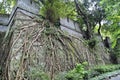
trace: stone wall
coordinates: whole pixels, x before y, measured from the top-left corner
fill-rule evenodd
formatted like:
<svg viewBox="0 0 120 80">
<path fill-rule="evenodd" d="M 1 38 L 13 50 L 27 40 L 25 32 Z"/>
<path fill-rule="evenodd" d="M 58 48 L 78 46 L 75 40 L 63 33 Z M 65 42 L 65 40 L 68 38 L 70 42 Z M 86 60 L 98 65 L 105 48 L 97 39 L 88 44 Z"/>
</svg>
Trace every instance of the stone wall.
<svg viewBox="0 0 120 80">
<path fill-rule="evenodd" d="M 76 25 L 75 25 L 71 22 L 66 24 L 65 22 L 62 26 L 61 24 L 61 29 L 67 33 L 71 38 L 73 42 L 74 45 L 73 50 L 74 48 L 76 52 L 72 52 L 72 48 L 70 49 L 68 58 L 67 55 L 63 52 L 56 48 L 57 54 L 55 54 L 57 58 L 57 60 L 53 54 L 46 54 L 45 51 L 47 51 L 43 48 L 48 44 L 44 43 L 48 38 L 41 37 L 41 33 L 38 37 L 39 37 L 38 40 L 36 40 L 34 41 L 35 34 L 37 36 L 40 30 L 42 30 L 42 22 L 38 23 L 34 21 L 35 14 L 34 17 L 32 17 L 25 14 L 21 11 L 17 11 L 15 16 L 14 19 L 15 21 L 12 27 L 13 33 L 12 43 L 13 43 L 11 47 L 11 55 L 10 72 L 11 74 L 15 74 L 13 72 L 14 72 L 18 73 L 16 75 L 19 77 L 24 74 L 24 69 L 26 69 L 30 72 L 32 68 L 37 68 L 41 69 L 46 72 L 50 74 L 48 75 L 54 75 L 59 72 L 61 71 L 65 71 L 71 69 L 75 67 L 76 63 L 80 63 L 86 61 L 88 62 L 89 66 L 91 66 L 91 67 L 97 64 L 102 64 L 109 63 L 109 55 L 106 50 L 104 46 L 100 37 L 98 35 L 97 39 L 98 41 L 95 47 L 96 48 L 91 49 L 82 37 L 81 31 L 77 28 L 79 28 L 78 25 L 76 30 Z M 63 49 L 64 47 L 58 41 L 54 41 L 56 42 L 55 44 L 59 46 L 57 47 L 62 49 L 60 50 L 65 50 Z M 66 19 L 63 19 L 63 23 L 64 22 L 66 21 L 67 23 Z M 64 46 L 67 46 L 68 43 L 66 42 Z M 23 66 L 19 66 L 22 64 L 23 64 Z M 71 25 L 72 23 L 73 25 L 72 27 Z M 32 46 L 32 47 L 29 46 L 33 45 Z M 29 50 L 28 51 L 28 52 L 25 51 Z M 20 74 L 22 75 L 17 75 Z M 61 23 L 62 24 L 62 20 Z M 70 25 L 70 28 L 69 26 Z"/>
<path fill-rule="evenodd" d="M 39 12 L 39 8 L 38 10 L 34 3 L 30 3 L 29 1 L 31 0 L 25 0 L 24 7 L 21 7 L 23 2 L 23 0 L 19 0 L 19 1 L 9 18 L 10 21 L 7 22 L 10 22 L 6 25 L 7 27 L 5 28 L 4 26 L 4 31 L 8 30 L 7 31 L 7 33 L 12 32 L 13 32 L 10 51 L 10 66 L 9 71 L 11 78 L 11 80 L 15 80 L 13 79 L 16 78 L 16 80 L 20 79 L 25 75 L 25 71 L 29 71 L 28 73 L 32 72 L 32 71 L 34 68 L 39 71 L 40 70 L 42 70 L 46 72 L 53 78 L 55 74 L 59 73 L 57 72 L 65 71 L 71 69 L 75 67 L 76 63 L 80 63 L 86 61 L 87 61 L 90 67 L 91 67 L 97 64 L 104 64 L 109 63 L 109 54 L 106 50 L 104 46 L 100 36 L 96 35 L 97 40 L 96 44 L 94 48 L 90 48 L 88 45 L 88 42 L 84 40 L 82 36 L 81 31 L 78 24 L 73 21 L 69 19 L 64 18 L 60 20 L 61 25 L 60 27 L 64 34 L 61 40 L 59 37 L 59 40 L 55 39 L 54 38 L 55 37 L 43 36 L 44 34 L 41 32 L 46 29 L 44 25 L 48 24 L 47 23 L 41 20 L 40 22 L 36 21 L 36 17 L 40 16 L 35 12 Z M 50 41 L 52 37 L 54 41 L 52 42 L 54 43 L 49 44 L 49 40 Z M 46 49 L 46 46 L 50 47 L 50 53 L 48 49 Z M 53 52 L 51 51 L 55 50 L 55 52 Z M 30 78 L 31 76 L 27 74 Z M 33 5 L 33 7 L 30 6 Z M 52 46 L 52 50 L 51 48 Z M 66 49 L 66 53 L 65 51 Z"/>
</svg>

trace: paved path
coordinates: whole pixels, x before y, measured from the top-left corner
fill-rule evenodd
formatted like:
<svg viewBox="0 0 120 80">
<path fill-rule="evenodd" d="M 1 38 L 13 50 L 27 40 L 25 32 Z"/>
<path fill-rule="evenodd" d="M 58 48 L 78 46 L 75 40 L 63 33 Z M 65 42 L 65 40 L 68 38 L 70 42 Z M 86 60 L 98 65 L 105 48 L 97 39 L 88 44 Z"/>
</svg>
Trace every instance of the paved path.
<svg viewBox="0 0 120 80">
<path fill-rule="evenodd" d="M 119 75 L 115 77 L 110 77 L 112 78 L 108 80 L 120 80 L 120 75 Z"/>
</svg>

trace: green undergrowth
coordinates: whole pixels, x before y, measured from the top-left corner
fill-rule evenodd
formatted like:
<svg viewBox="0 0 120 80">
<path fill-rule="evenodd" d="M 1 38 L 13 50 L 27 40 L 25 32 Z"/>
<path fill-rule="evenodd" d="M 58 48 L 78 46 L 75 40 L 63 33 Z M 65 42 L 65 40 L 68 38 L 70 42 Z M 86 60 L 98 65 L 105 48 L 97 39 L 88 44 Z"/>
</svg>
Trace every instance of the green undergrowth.
<svg viewBox="0 0 120 80">
<path fill-rule="evenodd" d="M 115 70 L 117 71 L 109 72 L 105 73 L 95 77 L 88 80 L 105 80 L 107 78 L 117 74 L 120 74 L 120 70 Z"/>
<path fill-rule="evenodd" d="M 109 77 L 110 76 L 117 75 L 115 74 L 120 74 L 120 65 L 111 65 L 113 64 L 109 65 L 104 65 L 96 66 L 93 68 L 89 70 L 86 70 L 87 64 L 88 63 L 84 62 L 82 63 L 76 64 L 76 67 L 74 69 L 67 71 L 60 72 L 60 73 L 55 76 L 53 77 L 55 77 L 54 80 L 104 80 L 104 79 Z M 50 80 L 50 78 L 47 73 L 39 71 L 40 70 L 35 71 L 37 70 L 33 69 L 30 75 L 32 79 L 36 79 L 36 78 L 44 80 Z"/>
<path fill-rule="evenodd" d="M 110 64 L 112 65 L 100 65 L 99 67 L 99 65 L 88 71 L 88 78 L 92 78 L 97 76 L 101 76 L 99 75 L 103 74 L 116 71 L 119 70 L 120 70 L 120 65 L 114 65 Z M 104 76 L 108 77 L 106 75 L 108 74 L 104 75 Z"/>
<path fill-rule="evenodd" d="M 83 80 L 86 74 L 87 74 L 87 70 L 86 72 L 85 68 L 87 64 L 87 62 L 85 62 L 77 64 L 75 68 L 67 72 L 63 72 L 59 74 L 55 77 L 55 80 Z"/>
<path fill-rule="evenodd" d="M 109 65 L 102 65 L 98 66 L 100 65 L 93 67 L 95 68 L 89 69 L 91 70 L 86 70 L 85 67 L 86 66 L 82 64 L 78 64 L 74 69 L 67 72 L 63 72 L 57 75 L 55 80 L 103 80 L 108 77 L 113 75 L 116 74 L 120 73 L 120 65 L 111 65 L 113 64 Z"/>
</svg>

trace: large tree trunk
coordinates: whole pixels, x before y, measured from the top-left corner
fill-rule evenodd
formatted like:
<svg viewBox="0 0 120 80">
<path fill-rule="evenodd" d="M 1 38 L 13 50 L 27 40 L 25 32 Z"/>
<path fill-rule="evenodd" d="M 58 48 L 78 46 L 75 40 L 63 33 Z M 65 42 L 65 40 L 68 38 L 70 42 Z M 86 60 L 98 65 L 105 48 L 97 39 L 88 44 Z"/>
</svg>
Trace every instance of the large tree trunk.
<svg viewBox="0 0 120 80">
<path fill-rule="evenodd" d="M 85 39 L 90 39 L 92 36 L 92 28 L 91 30 L 92 27 L 90 22 L 86 13 L 83 12 L 79 4 L 78 5 L 78 0 L 74 0 L 76 7 L 77 13 L 80 17 L 81 15 L 82 20 L 83 18 L 84 24 L 85 24 L 87 29 L 84 33 L 85 37 L 84 35 Z"/>
<path fill-rule="evenodd" d="M 10 45 L 11 37 L 12 33 L 4 42 L 3 40 L 5 33 L 0 33 L 0 80 L 9 80 L 8 71 L 9 63 L 10 59 L 9 61 L 10 54 L 9 53 L 10 49 Z"/>
</svg>

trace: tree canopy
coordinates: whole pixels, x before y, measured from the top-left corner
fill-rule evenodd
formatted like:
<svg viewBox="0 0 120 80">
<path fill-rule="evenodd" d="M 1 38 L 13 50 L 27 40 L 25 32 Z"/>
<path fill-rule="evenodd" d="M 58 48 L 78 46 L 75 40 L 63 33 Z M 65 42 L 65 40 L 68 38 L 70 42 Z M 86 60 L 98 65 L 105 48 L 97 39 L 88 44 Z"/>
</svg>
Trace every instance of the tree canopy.
<svg viewBox="0 0 120 80">
<path fill-rule="evenodd" d="M 111 40 L 113 41 L 113 48 L 116 44 L 116 40 L 120 37 L 120 8 L 119 10 L 120 5 L 120 1 L 118 0 L 113 1 L 115 0 L 110 1 L 112 0 L 102 0 L 100 3 L 102 7 L 105 11 L 105 13 L 106 17 L 104 18 L 105 22 L 104 26 L 103 24 L 103 29 L 102 30 L 104 33 L 105 34 L 109 36 L 110 38 L 111 36 Z"/>
</svg>

